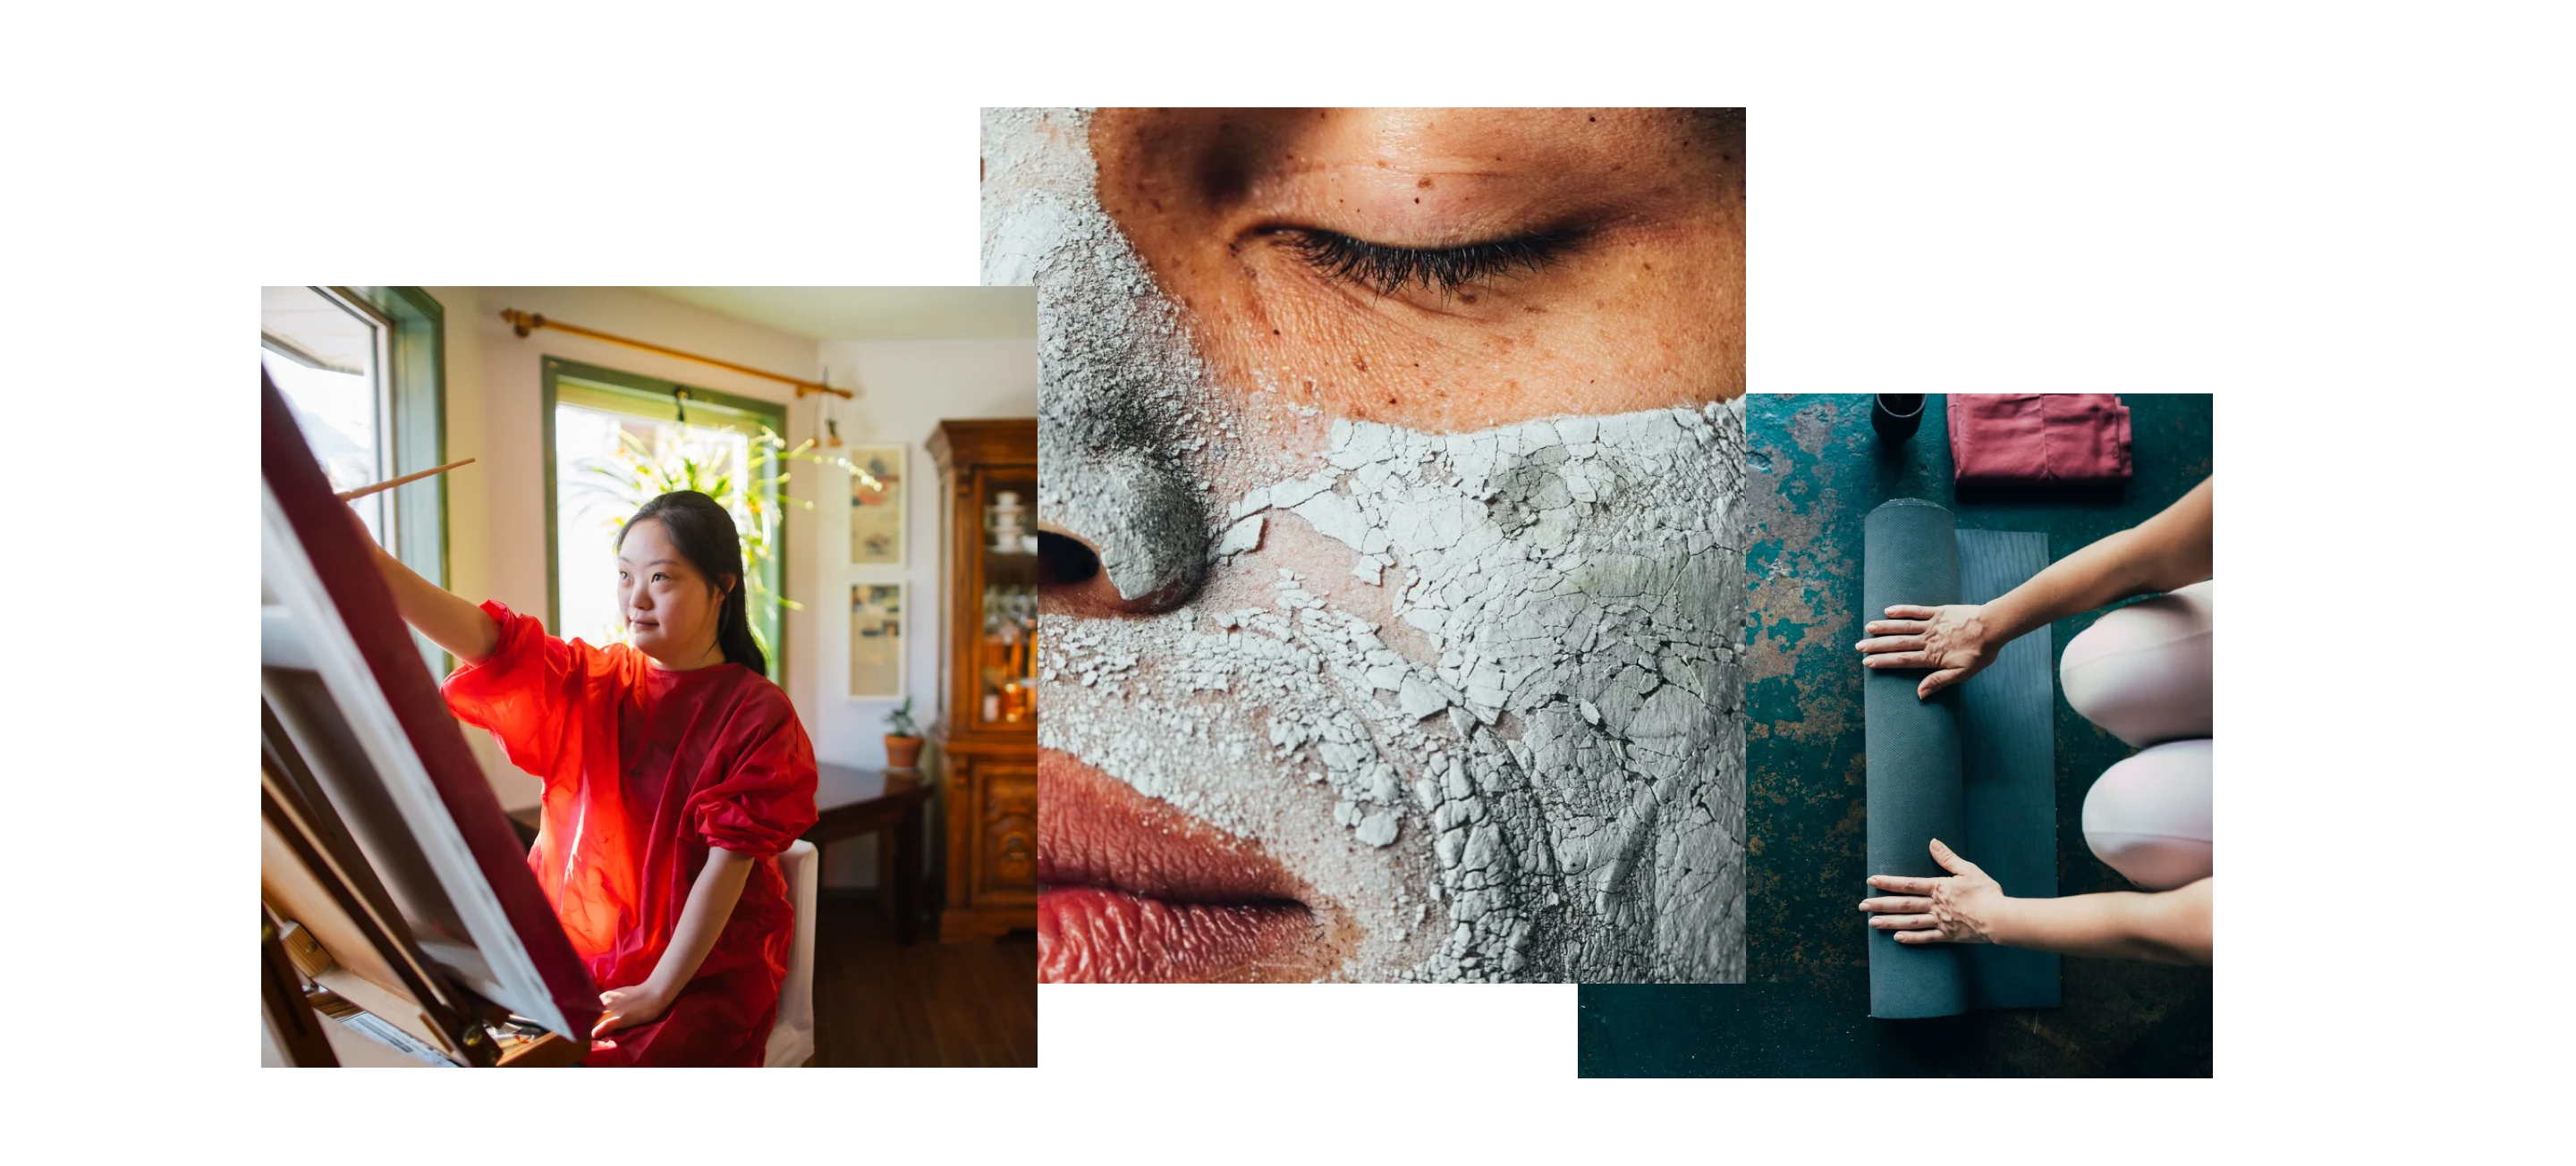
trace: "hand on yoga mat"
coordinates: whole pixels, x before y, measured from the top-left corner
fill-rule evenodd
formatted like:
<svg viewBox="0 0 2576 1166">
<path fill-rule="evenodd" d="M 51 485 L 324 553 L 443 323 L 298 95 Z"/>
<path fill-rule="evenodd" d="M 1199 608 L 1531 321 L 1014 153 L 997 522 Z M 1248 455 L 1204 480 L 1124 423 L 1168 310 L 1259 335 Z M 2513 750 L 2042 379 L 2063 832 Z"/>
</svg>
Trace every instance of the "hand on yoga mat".
<svg viewBox="0 0 2576 1166">
<path fill-rule="evenodd" d="M 1866 667 L 1928 669 L 1932 672 L 1917 685 L 1918 698 L 1926 698 L 1977 673 L 1993 661 L 2010 636 L 1998 635 L 1989 625 L 1983 604 L 1956 604 L 1943 606 L 1895 605 L 1885 608 L 1887 619 L 1869 622 L 1863 630 L 1872 637 L 1857 643 Z"/>
<path fill-rule="evenodd" d="M 1944 942 L 1990 943 L 1992 923 L 2008 901 L 1997 882 L 1935 838 L 1929 846 L 1932 857 L 1951 877 L 1933 878 L 1874 875 L 1867 880 L 1872 887 L 1896 893 L 1862 901 L 1861 909 L 1874 914 L 1868 924 L 1875 929 L 1895 931 L 1895 941 L 1908 944 Z"/>
</svg>

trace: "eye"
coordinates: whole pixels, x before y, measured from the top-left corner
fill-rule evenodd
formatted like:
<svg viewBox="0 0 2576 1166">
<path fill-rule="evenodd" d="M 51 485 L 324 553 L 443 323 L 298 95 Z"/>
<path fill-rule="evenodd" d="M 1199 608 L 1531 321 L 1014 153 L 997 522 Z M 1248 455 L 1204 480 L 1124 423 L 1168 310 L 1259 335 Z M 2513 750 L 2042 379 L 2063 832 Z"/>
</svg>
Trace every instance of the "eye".
<svg viewBox="0 0 2576 1166">
<path fill-rule="evenodd" d="M 1555 264 L 1579 239 L 1577 231 L 1555 230 L 1443 248 L 1408 248 L 1370 242 L 1334 232 L 1308 228 L 1276 229 L 1281 244 L 1328 278 L 1359 284 L 1384 297 L 1413 284 L 1447 293 L 1506 275 L 1539 271 Z"/>
<path fill-rule="evenodd" d="M 667 580 L 668 576 L 663 573 L 656 573 L 653 577 L 654 582 L 659 582 Z"/>
</svg>

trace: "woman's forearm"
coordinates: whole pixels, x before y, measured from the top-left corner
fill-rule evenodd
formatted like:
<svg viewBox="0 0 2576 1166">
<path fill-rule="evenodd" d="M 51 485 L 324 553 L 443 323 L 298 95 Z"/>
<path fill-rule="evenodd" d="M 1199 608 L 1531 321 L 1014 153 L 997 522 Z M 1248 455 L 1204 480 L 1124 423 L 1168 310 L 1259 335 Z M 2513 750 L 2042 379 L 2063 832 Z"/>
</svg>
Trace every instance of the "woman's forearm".
<svg viewBox="0 0 2576 1166">
<path fill-rule="evenodd" d="M 2116 892 L 2043 899 L 2007 899 L 1985 930 L 1995 944 L 2087 957 L 2131 959 L 2208 966 L 2212 961 L 2212 879 L 2203 879 L 2182 888 L 2160 893 Z"/>
<path fill-rule="evenodd" d="M 705 864 L 694 882 L 670 942 L 650 977 L 656 987 L 667 994 L 674 995 L 692 979 L 717 941 L 741 895 L 756 858 L 720 848 L 711 848 Z"/>
<path fill-rule="evenodd" d="M 391 591 L 400 617 L 442 648 L 467 664 L 479 664 L 493 656 L 499 645 L 499 623 L 477 605 L 447 591 L 419 575 L 380 546 L 370 543 L 371 552 Z"/>
<path fill-rule="evenodd" d="M 2007 642 L 2058 620 L 2113 602 L 2127 594 L 2129 551 L 2138 531 L 2123 530 L 2084 547 L 2054 563 L 1986 606 L 1983 613 L 1993 642 Z"/>
<path fill-rule="evenodd" d="M 2205 480 L 2175 503 L 2136 527 L 2107 536 L 2056 562 L 1985 607 L 1984 616 L 1998 644 L 2057 620 L 2097 608 L 2130 596 L 2171 590 L 2211 577 L 2213 534 L 2212 480 Z"/>
</svg>

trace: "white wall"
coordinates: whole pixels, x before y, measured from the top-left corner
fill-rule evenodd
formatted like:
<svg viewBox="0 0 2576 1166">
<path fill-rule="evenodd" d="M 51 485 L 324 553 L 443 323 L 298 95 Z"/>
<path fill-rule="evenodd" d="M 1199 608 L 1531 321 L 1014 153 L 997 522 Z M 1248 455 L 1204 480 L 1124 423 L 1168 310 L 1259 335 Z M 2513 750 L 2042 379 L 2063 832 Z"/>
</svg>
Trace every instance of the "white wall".
<svg viewBox="0 0 2576 1166">
<path fill-rule="evenodd" d="M 817 397 L 794 401 L 792 386 L 552 330 L 517 337 L 498 314 L 507 307 L 796 377 L 817 379 L 828 365 L 832 384 L 856 387 L 857 400 L 837 403 L 845 442 L 903 442 L 909 449 L 910 494 L 905 568 L 898 571 L 846 567 L 846 473 L 804 462 L 790 463 L 789 495 L 815 503 L 813 512 L 789 506 L 787 596 L 806 608 L 786 613 L 787 691 L 823 762 L 870 767 L 883 765 L 883 717 L 893 702 L 847 699 L 848 584 L 899 579 L 907 584 L 907 684 L 925 726 L 937 716 L 941 579 L 937 472 L 923 445 L 940 419 L 1036 415 L 1036 341 L 819 342 L 741 322 L 644 292 L 610 288 L 429 288 L 446 312 L 447 457 L 480 459 L 448 477 L 450 589 L 472 600 L 495 599 L 542 619 L 547 607 L 540 367 L 551 356 L 789 405 L 787 440 L 798 443 L 820 431 Z M 486 732 L 466 732 L 505 807 L 538 802 L 540 783 L 510 765 Z M 836 844 L 822 872 L 829 886 L 873 883 L 873 847 Z"/>
<path fill-rule="evenodd" d="M 853 582 L 905 582 L 906 683 L 917 721 L 926 729 L 940 716 L 944 548 L 938 471 L 924 444 L 941 420 L 1036 416 L 1037 360 L 1035 339 L 988 341 L 832 342 L 821 345 L 821 362 L 832 370 L 834 384 L 857 384 L 858 399 L 838 404 L 843 440 L 850 444 L 904 443 L 908 453 L 906 561 L 902 570 L 846 566 L 847 472 L 798 464 L 796 485 L 818 470 L 823 478 L 798 496 L 815 498 L 823 534 L 815 553 L 793 552 L 791 566 L 803 579 L 796 594 L 822 596 L 806 613 L 815 617 L 819 650 L 800 654 L 791 664 L 802 689 L 820 694 L 807 723 L 820 758 L 869 768 L 884 764 L 885 717 L 895 700 L 848 700 L 848 591 Z M 876 860 L 872 839 L 831 849 L 821 872 L 826 885 L 873 885 Z"/>
</svg>

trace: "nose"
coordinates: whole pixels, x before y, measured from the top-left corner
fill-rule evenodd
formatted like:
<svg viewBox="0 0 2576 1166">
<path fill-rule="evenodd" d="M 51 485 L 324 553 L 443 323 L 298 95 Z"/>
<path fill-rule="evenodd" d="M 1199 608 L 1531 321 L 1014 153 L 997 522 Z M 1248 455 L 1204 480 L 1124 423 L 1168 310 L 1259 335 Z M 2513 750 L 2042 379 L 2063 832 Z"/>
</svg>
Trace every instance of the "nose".
<svg viewBox="0 0 2576 1166">
<path fill-rule="evenodd" d="M 1040 599 L 1046 611 L 1079 616 L 1096 616 L 1123 612 L 1122 599 L 1101 569 L 1097 550 L 1089 542 L 1042 523 L 1038 532 L 1038 574 Z"/>
<path fill-rule="evenodd" d="M 1081 321 L 1039 346 L 1038 519 L 1042 565 L 1040 603 L 1044 611 L 1092 615 L 1148 614 L 1178 607 L 1201 585 L 1211 544 L 1210 516 L 1181 460 L 1192 423 L 1180 380 L 1204 376 L 1177 317 L 1159 298 L 1114 296 L 1099 301 L 1073 293 L 1074 279 L 1038 277 L 1039 312 Z M 1069 263 L 1068 275 L 1099 263 L 1121 273 L 1118 285 L 1142 288 L 1153 282 L 1114 227 L 1106 235 L 1062 243 L 1060 253 L 1040 264 Z"/>
<path fill-rule="evenodd" d="M 1135 450 L 1058 450 L 1060 457 L 1046 457 L 1048 443 L 1042 441 L 1042 477 L 1051 479 L 1040 492 L 1040 598 L 1047 611 L 1073 615 L 1104 616 L 1168 611 L 1186 601 L 1203 580 L 1209 537 L 1201 505 L 1179 471 L 1166 460 Z"/>
</svg>

